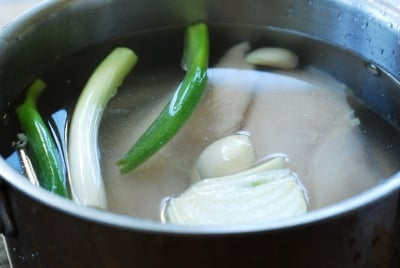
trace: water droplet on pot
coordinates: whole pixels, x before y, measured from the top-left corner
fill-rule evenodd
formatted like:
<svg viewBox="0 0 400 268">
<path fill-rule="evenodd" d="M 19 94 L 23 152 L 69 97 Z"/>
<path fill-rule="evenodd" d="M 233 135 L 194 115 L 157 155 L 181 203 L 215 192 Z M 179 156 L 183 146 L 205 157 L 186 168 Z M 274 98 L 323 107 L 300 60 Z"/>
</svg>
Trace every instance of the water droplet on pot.
<svg viewBox="0 0 400 268">
<path fill-rule="evenodd" d="M 366 65 L 366 69 L 373 75 L 375 76 L 379 76 L 380 75 L 380 71 L 378 67 L 375 65 L 371 63 L 367 63 Z"/>
<path fill-rule="evenodd" d="M 2 122 L 3 126 L 4 126 L 8 125 L 10 121 L 10 117 L 8 113 L 4 113 L 2 117 Z"/>
</svg>

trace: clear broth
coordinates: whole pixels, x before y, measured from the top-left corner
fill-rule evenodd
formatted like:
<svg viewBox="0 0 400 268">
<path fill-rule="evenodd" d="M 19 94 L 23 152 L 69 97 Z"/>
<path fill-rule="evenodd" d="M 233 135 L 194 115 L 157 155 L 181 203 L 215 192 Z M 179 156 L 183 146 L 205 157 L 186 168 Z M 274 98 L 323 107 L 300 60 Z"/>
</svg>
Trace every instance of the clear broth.
<svg viewBox="0 0 400 268">
<path fill-rule="evenodd" d="M 105 111 L 100 131 L 99 147 L 102 157 L 103 172 L 110 210 L 114 212 L 158 220 L 160 202 L 164 197 L 179 194 L 188 187 L 191 169 L 202 149 L 217 138 L 240 131 L 248 131 L 254 137 L 258 148 L 265 147 L 263 137 L 257 137 L 258 130 L 247 127 L 243 120 L 239 120 L 220 132 L 217 128 L 225 119 L 215 114 L 206 113 L 207 116 L 194 117 L 175 139 L 149 162 L 126 176 L 119 176 L 116 167 L 112 165 L 138 137 L 146 126 L 145 122 L 151 121 L 166 102 L 178 85 L 184 74 L 180 66 L 183 40 L 183 28 L 168 28 L 138 33 L 79 51 L 75 54 L 65 58 L 60 64 L 49 69 L 42 77 L 48 83 L 48 89 L 39 100 L 39 108 L 49 121 L 60 141 L 60 148 L 65 154 L 65 130 L 68 126 L 69 117 L 81 90 L 93 70 L 109 51 L 117 46 L 129 46 L 139 55 L 139 63 L 133 72 L 128 77 Z M 344 168 L 353 169 L 356 183 L 353 188 L 347 184 L 340 186 L 331 180 L 323 187 L 338 187 L 336 193 L 345 192 L 334 198 L 315 202 L 320 198 L 315 198 L 319 190 L 315 188 L 315 178 L 311 179 L 299 174 L 309 191 L 311 199 L 311 210 L 337 202 L 367 189 L 396 172 L 399 168 L 400 141 L 398 131 L 379 116 L 370 110 L 354 94 L 348 94 L 345 99 L 361 122 L 356 128 L 359 148 L 357 156 L 374 169 L 359 171 L 356 164 L 350 162 Z M 321 73 L 309 71 L 309 66 L 317 65 L 321 58 L 314 63 L 315 57 L 308 55 L 307 46 L 316 44 L 328 51 L 353 58 L 350 54 L 304 36 L 272 29 L 242 26 L 210 25 L 211 54 L 210 66 L 214 66 L 228 48 L 243 41 L 249 41 L 253 47 L 262 46 L 291 46 L 300 56 L 301 63 L 299 72 L 284 73 L 288 77 L 298 78 L 308 83 L 321 85 L 321 77 L 330 81 L 328 87 L 333 90 L 340 84 Z M 1 153 L 9 156 L 7 161 L 17 169 L 21 170 L 16 153 L 9 154 L 8 149 Z M 229 103 L 229 96 L 246 95 L 247 88 L 238 88 L 233 89 L 224 101 Z M 234 120 L 252 111 L 249 105 L 232 115 L 229 120 Z M 6 131 L 16 134 L 19 127 L 12 115 Z M 292 160 L 289 164 L 295 173 L 300 169 L 296 164 L 296 159 L 307 158 L 307 154 L 295 157 L 288 155 Z M 258 152 L 260 159 L 267 154 L 276 152 L 264 148 Z M 277 148 L 272 148 L 280 152 L 288 153 Z M 8 144 L 1 147 L 9 148 Z"/>
</svg>

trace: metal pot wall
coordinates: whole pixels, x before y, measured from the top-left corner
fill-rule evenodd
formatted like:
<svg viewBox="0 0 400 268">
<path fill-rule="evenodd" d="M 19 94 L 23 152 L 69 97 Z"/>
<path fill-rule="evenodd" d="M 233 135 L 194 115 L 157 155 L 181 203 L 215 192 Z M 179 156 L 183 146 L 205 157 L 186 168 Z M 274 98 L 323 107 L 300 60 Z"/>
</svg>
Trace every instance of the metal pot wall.
<svg viewBox="0 0 400 268">
<path fill-rule="evenodd" d="M 6 240 L 13 267 L 265 267 L 399 267 L 400 219 L 399 194 L 400 174 L 396 174 L 383 183 L 361 194 L 331 206 L 311 212 L 304 216 L 249 228 L 243 227 L 207 228 L 164 225 L 148 220 L 133 218 L 79 206 L 34 187 L 0 157 L 0 226 Z M 177 25 L 203 20 L 213 23 L 253 25 L 299 33 L 352 53 L 353 57 L 332 53 L 310 43 L 290 42 L 286 45 L 301 52 L 303 60 L 325 70 L 347 84 L 375 111 L 397 128 L 400 121 L 400 88 L 394 79 L 400 80 L 400 10 L 388 2 L 348 0 L 211 0 L 156 0 L 140 1 L 118 0 L 87 0 L 53 1 L 44 2 L 1 30 L 0 35 L 0 113 L 3 117 L 0 133 L 1 140 L 10 139 L 4 131 L 8 110 L 30 81 L 62 58 L 86 46 L 142 30 Z"/>
</svg>

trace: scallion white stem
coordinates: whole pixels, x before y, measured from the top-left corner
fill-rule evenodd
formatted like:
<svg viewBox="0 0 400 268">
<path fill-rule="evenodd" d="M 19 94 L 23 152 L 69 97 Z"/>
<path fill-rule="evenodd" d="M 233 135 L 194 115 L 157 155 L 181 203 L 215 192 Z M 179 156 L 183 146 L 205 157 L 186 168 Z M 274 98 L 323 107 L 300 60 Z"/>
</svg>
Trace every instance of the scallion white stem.
<svg viewBox="0 0 400 268">
<path fill-rule="evenodd" d="M 108 102 L 115 94 L 118 88 L 137 62 L 137 56 L 133 51 L 127 48 L 116 48 L 105 58 L 90 77 L 81 94 L 76 105 L 71 121 L 68 145 L 68 152 L 70 183 L 72 197 L 75 202 L 83 205 L 106 209 L 107 203 L 100 165 L 98 147 L 98 130 L 103 113 Z"/>
</svg>

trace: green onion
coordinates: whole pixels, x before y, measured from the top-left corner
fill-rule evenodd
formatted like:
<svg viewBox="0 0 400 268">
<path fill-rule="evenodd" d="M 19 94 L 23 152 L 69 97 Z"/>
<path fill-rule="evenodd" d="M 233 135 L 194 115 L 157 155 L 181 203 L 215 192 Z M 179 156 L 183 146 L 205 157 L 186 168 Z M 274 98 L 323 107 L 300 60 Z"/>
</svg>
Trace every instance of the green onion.
<svg viewBox="0 0 400 268">
<path fill-rule="evenodd" d="M 155 153 L 169 141 L 181 128 L 190 116 L 202 97 L 206 87 L 209 48 L 207 24 L 199 23 L 189 26 L 186 30 L 185 39 L 184 64 L 187 72 L 183 80 L 170 101 L 157 118 L 126 154 L 124 157 L 117 161 L 121 174 L 127 173 L 141 164 Z"/>
<path fill-rule="evenodd" d="M 51 192 L 64 197 L 68 197 L 68 193 L 66 185 L 65 167 L 53 137 L 47 125 L 40 114 L 37 109 L 37 99 L 47 85 L 42 80 L 38 79 L 31 84 L 27 91 L 25 100 L 16 110 L 16 111 L 21 127 L 28 139 L 29 149 L 29 156 L 32 160 L 37 177 L 41 186 Z"/>
<path fill-rule="evenodd" d="M 104 186 L 102 178 L 98 150 L 98 130 L 103 112 L 109 100 L 115 95 L 118 88 L 137 62 L 137 56 L 133 51 L 127 48 L 116 48 L 105 58 L 90 77 L 81 94 L 74 110 L 71 122 L 68 145 L 68 153 L 71 189 L 72 197 L 76 203 L 105 209 L 107 205 Z"/>
</svg>

